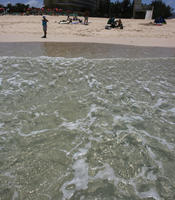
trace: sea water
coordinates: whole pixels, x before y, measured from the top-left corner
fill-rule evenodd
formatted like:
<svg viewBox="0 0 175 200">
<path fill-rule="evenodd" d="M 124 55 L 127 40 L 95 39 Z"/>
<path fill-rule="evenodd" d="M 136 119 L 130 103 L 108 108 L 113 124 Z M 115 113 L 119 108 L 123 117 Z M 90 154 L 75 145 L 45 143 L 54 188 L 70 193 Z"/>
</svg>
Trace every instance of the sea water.
<svg viewBox="0 0 175 200">
<path fill-rule="evenodd" d="M 175 57 L 135 58 L 88 59 L 84 58 L 33 57 L 0 57 L 0 200 L 142 200 L 175 200 L 175 65 Z"/>
</svg>

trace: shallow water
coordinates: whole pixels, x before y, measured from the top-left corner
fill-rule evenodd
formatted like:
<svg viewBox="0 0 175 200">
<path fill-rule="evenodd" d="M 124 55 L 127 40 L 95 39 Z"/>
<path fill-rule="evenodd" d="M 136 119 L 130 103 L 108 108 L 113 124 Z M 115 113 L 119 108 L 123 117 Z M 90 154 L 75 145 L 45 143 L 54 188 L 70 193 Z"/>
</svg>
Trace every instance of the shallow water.
<svg viewBox="0 0 175 200">
<path fill-rule="evenodd" d="M 171 200 L 175 199 L 175 88 L 175 58 L 132 58 L 104 59 L 66 58 L 36 57 L 0 57 L 0 177 L 0 199 L 5 200 L 9 199 L 14 200 L 36 200 L 40 199 L 45 200 L 49 199 L 56 200 L 109 200 Z"/>
</svg>

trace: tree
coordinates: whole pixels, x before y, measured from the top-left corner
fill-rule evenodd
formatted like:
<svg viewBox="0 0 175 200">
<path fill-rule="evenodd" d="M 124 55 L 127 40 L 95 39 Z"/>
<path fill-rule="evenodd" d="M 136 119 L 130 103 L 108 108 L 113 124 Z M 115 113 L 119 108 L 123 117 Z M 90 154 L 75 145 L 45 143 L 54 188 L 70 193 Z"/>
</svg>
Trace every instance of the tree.
<svg viewBox="0 0 175 200">
<path fill-rule="evenodd" d="M 172 14 L 173 9 L 169 6 L 165 6 L 167 5 L 160 0 L 155 0 L 153 1 L 152 1 L 151 5 L 154 7 L 153 18 L 156 18 L 161 16 L 165 18 L 167 18 L 171 16 Z"/>
<path fill-rule="evenodd" d="M 97 11 L 97 15 L 101 17 L 109 17 L 110 11 L 110 5 L 111 5 L 109 0 L 102 0 L 104 1 L 100 1 L 100 5 L 98 10 Z"/>
<path fill-rule="evenodd" d="M 122 17 L 125 18 L 130 18 L 132 15 L 132 5 L 130 1 L 131 0 L 123 0 L 122 4 L 121 2 L 122 13 Z"/>
<path fill-rule="evenodd" d="M 21 12 L 21 13 L 26 11 L 29 7 L 28 3 L 26 6 L 25 4 L 17 3 L 14 7 L 14 11 L 17 12 Z"/>
<path fill-rule="evenodd" d="M 111 16 L 122 18 L 130 18 L 132 17 L 133 5 L 130 0 L 124 0 L 121 2 L 119 2 L 119 0 L 113 3 L 111 1 Z"/>
</svg>

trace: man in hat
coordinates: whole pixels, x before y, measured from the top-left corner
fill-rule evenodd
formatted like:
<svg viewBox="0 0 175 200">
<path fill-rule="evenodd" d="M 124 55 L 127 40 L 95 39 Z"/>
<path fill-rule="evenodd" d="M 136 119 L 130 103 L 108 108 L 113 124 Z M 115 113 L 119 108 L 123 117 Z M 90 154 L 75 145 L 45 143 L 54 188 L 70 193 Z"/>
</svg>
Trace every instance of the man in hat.
<svg viewBox="0 0 175 200">
<path fill-rule="evenodd" d="M 42 38 L 46 38 L 47 32 L 47 23 L 48 21 L 45 16 L 43 16 L 42 23 L 44 35 Z"/>
</svg>

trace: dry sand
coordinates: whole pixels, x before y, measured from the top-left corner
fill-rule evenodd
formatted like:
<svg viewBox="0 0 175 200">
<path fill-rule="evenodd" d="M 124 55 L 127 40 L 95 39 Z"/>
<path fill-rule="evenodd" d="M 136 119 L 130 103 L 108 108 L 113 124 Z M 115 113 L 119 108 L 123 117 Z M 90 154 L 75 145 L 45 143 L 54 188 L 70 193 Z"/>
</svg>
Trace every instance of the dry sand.
<svg viewBox="0 0 175 200">
<path fill-rule="evenodd" d="M 89 18 L 89 25 L 87 26 L 80 24 L 58 24 L 59 20 L 66 19 L 66 16 L 46 16 L 49 21 L 48 26 L 48 37 L 45 39 L 40 38 L 43 34 L 41 22 L 42 16 L 6 16 L 0 16 L 0 42 L 80 42 L 95 43 L 118 44 L 142 46 L 167 47 L 175 47 L 175 19 L 171 19 L 167 20 L 167 24 L 162 26 L 152 25 L 148 24 L 152 21 L 146 20 L 126 19 L 122 19 L 124 26 L 124 30 L 116 29 L 107 30 L 104 28 L 106 24 L 108 19 L 104 18 Z"/>
</svg>

